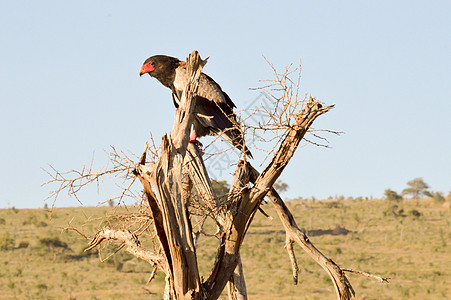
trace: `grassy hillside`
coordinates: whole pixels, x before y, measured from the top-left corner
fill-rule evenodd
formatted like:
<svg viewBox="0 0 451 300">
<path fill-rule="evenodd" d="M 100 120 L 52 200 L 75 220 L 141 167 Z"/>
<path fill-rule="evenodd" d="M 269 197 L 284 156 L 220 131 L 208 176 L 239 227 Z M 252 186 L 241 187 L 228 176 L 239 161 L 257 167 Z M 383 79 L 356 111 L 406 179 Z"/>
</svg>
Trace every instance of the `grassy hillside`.
<svg viewBox="0 0 451 300">
<path fill-rule="evenodd" d="M 396 207 L 382 200 L 304 201 L 292 201 L 287 204 L 297 220 L 299 226 L 307 230 L 313 243 L 340 266 L 369 272 L 391 278 L 390 284 L 383 284 L 374 280 L 351 274 L 347 275 L 356 291 L 356 299 L 449 299 L 451 282 L 450 210 L 445 208 L 429 199 L 423 199 L 418 207 L 407 199 Z M 164 284 L 164 276 L 160 272 L 150 284 L 146 285 L 151 270 L 150 266 L 121 251 L 102 264 L 98 257 L 97 251 L 83 252 L 89 241 L 73 230 L 61 231 L 63 227 L 75 226 L 90 238 L 99 227 L 107 223 L 107 216 L 113 213 L 113 209 L 107 207 L 54 209 L 51 213 L 44 209 L 0 209 L 0 299 L 160 299 Z M 250 299 L 335 299 L 334 289 L 328 276 L 297 247 L 296 252 L 301 271 L 299 284 L 293 286 L 289 259 L 284 248 L 284 232 L 277 217 L 270 204 L 265 204 L 264 209 L 274 219 L 268 219 L 258 213 L 244 242 L 242 254 L 246 280 Z M 214 259 L 217 241 L 210 238 L 200 237 L 198 253 L 201 263 L 201 275 L 207 277 Z M 110 245 L 101 252 L 103 258 L 114 252 L 116 245 Z M 128 211 L 123 208 L 115 211 L 124 215 L 138 209 L 128 207 Z M 147 241 L 144 246 L 151 248 L 152 244 Z M 119 225 L 126 217 L 116 220 Z M 212 226 L 206 230 L 213 232 Z"/>
</svg>

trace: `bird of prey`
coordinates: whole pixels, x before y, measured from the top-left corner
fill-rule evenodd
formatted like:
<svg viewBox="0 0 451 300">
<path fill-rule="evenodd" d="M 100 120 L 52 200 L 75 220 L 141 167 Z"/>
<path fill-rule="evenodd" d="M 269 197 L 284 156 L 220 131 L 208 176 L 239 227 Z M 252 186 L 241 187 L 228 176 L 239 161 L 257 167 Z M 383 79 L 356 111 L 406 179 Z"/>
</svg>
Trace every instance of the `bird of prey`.
<svg viewBox="0 0 451 300">
<path fill-rule="evenodd" d="M 200 77 L 195 106 L 194 111 L 193 131 L 190 137 L 190 142 L 199 143 L 196 138 L 208 135 L 219 135 L 245 154 L 252 158 L 252 154 L 244 144 L 244 140 L 240 130 L 237 126 L 236 116 L 232 109 L 236 107 L 230 98 L 213 79 L 206 74 L 202 73 Z M 172 90 L 172 96 L 175 107 L 178 108 L 184 88 L 188 80 L 188 75 L 186 63 L 176 58 L 164 55 L 155 55 L 145 60 L 143 65 L 140 70 L 139 75 L 148 74 L 160 81 L 160 83 Z"/>
</svg>

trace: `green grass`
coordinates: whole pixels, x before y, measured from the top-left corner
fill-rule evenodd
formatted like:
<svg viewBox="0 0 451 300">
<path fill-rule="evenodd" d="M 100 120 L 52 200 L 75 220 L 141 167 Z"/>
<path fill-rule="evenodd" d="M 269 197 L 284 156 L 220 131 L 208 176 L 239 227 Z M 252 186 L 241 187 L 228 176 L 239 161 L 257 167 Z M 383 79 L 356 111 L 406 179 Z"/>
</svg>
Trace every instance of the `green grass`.
<svg viewBox="0 0 451 300">
<path fill-rule="evenodd" d="M 391 278 L 389 284 L 352 274 L 347 275 L 356 292 L 356 299 L 448 299 L 450 295 L 451 270 L 450 211 L 428 199 L 423 199 L 417 207 L 413 201 L 405 200 L 394 209 L 385 200 L 293 201 L 287 203 L 299 226 L 309 232 L 310 238 L 317 248 L 342 267 L 365 271 Z M 113 214 L 113 208 L 106 207 L 64 208 L 55 209 L 50 213 L 44 209 L 0 209 L 0 299 L 161 299 L 164 283 L 164 274 L 160 273 L 150 284 L 145 285 L 152 269 L 148 264 L 133 257 L 122 250 L 105 262 L 100 261 L 96 249 L 88 253 L 82 252 L 88 245 L 89 240 L 72 230 L 62 231 L 63 227 L 75 226 L 89 238 L 102 226 L 111 223 L 106 217 Z M 289 258 L 284 248 L 285 234 L 276 214 L 269 203 L 262 207 L 273 219 L 269 219 L 257 213 L 245 240 L 241 251 L 249 299 L 336 299 L 335 292 L 328 275 L 296 245 L 296 254 L 301 271 L 298 285 L 293 285 Z M 216 253 L 217 239 L 201 236 L 197 253 L 199 258 L 201 275 L 206 278 L 210 272 Z M 104 258 L 115 251 L 118 245 L 105 243 L 106 247 L 101 251 Z M 334 235 L 334 229 L 338 224 L 351 231 L 345 235 Z M 139 210 L 134 207 L 116 209 L 117 213 L 128 214 Z M 140 239 L 147 248 L 152 249 L 149 233 Z M 124 218 L 113 221 L 118 226 L 124 226 L 128 221 Z M 208 222 L 206 232 L 214 233 L 213 225 Z"/>
</svg>

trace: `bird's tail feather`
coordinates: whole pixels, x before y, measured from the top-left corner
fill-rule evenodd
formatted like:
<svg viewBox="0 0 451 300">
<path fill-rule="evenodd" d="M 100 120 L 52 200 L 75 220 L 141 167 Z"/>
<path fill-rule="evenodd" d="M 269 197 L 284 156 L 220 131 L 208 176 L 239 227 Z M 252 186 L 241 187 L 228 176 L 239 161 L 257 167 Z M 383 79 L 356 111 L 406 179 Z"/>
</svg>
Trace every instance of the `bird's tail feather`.
<svg viewBox="0 0 451 300">
<path fill-rule="evenodd" d="M 239 130 L 235 128 L 236 129 L 229 129 L 221 133 L 221 137 L 222 137 L 242 152 L 244 152 L 249 158 L 253 158 L 251 151 L 246 147 L 243 136 Z"/>
</svg>

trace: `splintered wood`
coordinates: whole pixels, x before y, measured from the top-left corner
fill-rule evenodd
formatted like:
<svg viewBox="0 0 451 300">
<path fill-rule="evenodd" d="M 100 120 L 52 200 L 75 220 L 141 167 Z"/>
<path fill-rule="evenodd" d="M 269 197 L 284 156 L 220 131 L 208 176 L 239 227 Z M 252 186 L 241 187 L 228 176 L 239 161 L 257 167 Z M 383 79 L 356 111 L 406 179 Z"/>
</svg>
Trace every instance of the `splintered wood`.
<svg viewBox="0 0 451 300">
<path fill-rule="evenodd" d="M 142 248 L 137 236 L 128 231 L 118 231 L 108 228 L 99 231 L 91 243 L 90 249 L 100 244 L 103 240 L 119 240 L 125 243 L 127 251 L 155 266 L 150 279 L 154 277 L 156 268 L 166 274 L 166 286 L 163 299 L 218 299 L 227 285 L 229 299 L 247 299 L 247 294 L 243 267 L 241 263 L 240 248 L 255 214 L 264 198 L 268 198 L 274 206 L 286 232 L 286 240 L 285 244 L 292 266 L 294 283 L 298 281 L 298 268 L 293 246 L 297 244 L 320 266 L 328 273 L 335 287 L 338 299 L 349 299 L 354 295 L 354 291 L 343 271 L 353 272 L 384 281 L 384 278 L 361 272 L 341 268 L 317 249 L 297 225 L 293 216 L 273 186 L 293 156 L 300 143 L 316 118 L 330 110 L 333 106 L 324 106 L 311 96 L 298 111 L 291 111 L 286 129 L 278 148 L 265 168 L 260 174 L 245 158 L 237 164 L 233 180 L 225 204 L 218 200 L 203 161 L 202 154 L 198 146 L 188 142 L 193 120 L 193 110 L 196 103 L 196 93 L 201 72 L 207 61 L 202 59 L 195 50 L 187 59 L 186 66 L 189 78 L 178 108 L 175 113 L 175 118 L 170 138 L 166 135 L 162 137 L 159 157 L 153 164 L 146 164 L 147 143 L 138 165 L 133 165 L 134 174 L 142 184 L 149 207 L 161 249 L 158 253 L 153 253 Z M 192 188 L 194 188 L 199 202 L 204 209 L 204 215 L 213 219 L 217 225 L 217 231 L 215 235 L 219 240 L 215 261 L 210 274 L 205 280 L 200 278 L 196 251 L 195 236 L 188 207 L 192 201 Z M 297 106 L 288 100 L 290 109 Z"/>
</svg>

